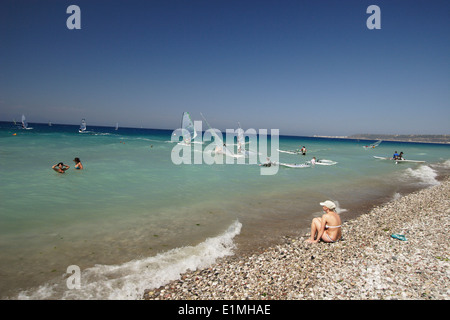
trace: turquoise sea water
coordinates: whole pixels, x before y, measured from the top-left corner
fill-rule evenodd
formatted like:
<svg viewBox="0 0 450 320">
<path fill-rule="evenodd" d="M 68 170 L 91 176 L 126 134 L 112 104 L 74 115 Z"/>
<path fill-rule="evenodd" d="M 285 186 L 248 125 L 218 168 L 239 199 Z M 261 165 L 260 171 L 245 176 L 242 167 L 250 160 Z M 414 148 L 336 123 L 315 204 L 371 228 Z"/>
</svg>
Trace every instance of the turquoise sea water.
<svg viewBox="0 0 450 320">
<path fill-rule="evenodd" d="M 261 175 L 261 167 L 248 161 L 243 164 L 174 164 L 171 157 L 176 143 L 171 142 L 172 131 L 128 128 L 88 127 L 88 133 L 78 134 L 78 126 L 63 125 L 29 124 L 33 129 L 23 130 L 10 123 L 0 122 L 0 297 L 14 299 L 133 299 L 141 297 L 145 289 L 157 287 L 179 277 L 181 272 L 210 264 L 220 257 L 270 244 L 283 234 L 298 234 L 308 229 L 312 217 L 322 214 L 319 202 L 329 199 L 339 202 L 339 210 L 344 220 L 362 213 L 370 205 L 389 201 L 410 191 L 440 183 L 438 179 L 450 173 L 450 146 L 434 144 L 383 142 L 375 149 L 363 149 L 370 141 L 283 136 L 279 137 L 279 150 L 293 150 L 306 145 L 307 156 L 279 153 L 279 161 L 289 163 L 303 163 L 313 157 L 336 161 L 337 165 L 295 169 L 280 167 L 275 175 Z M 427 161 L 423 164 L 411 163 L 396 164 L 392 161 L 376 160 L 373 155 L 390 157 L 395 150 L 404 152 L 404 158 Z M 72 274 L 67 272 L 69 266 L 78 266 L 80 270 L 81 289 L 69 289 L 66 282 Z M 65 174 L 58 174 L 50 168 L 60 161 L 72 166 Z M 79 157 L 86 169 L 78 171 L 73 169 L 75 157 Z M 259 148 L 263 162 L 267 154 L 272 157 L 269 143 L 268 153 Z"/>
</svg>

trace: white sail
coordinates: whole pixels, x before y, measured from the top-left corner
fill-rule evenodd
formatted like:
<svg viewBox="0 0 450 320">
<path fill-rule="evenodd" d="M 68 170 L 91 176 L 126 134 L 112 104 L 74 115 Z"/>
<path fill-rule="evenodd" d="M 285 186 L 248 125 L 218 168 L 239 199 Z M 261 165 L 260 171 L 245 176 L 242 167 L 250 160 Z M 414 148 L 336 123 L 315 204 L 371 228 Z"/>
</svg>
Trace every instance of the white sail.
<svg viewBox="0 0 450 320">
<path fill-rule="evenodd" d="M 81 122 L 79 130 L 79 132 L 85 132 L 87 127 L 86 128 L 86 124 L 85 119 L 82 119 Z"/>
<path fill-rule="evenodd" d="M 181 128 L 184 130 L 182 132 L 183 136 L 183 140 L 186 144 L 190 144 L 192 140 L 193 140 L 197 137 L 197 133 L 194 127 L 194 125 L 189 113 L 190 112 L 184 112 L 182 116 L 181 124 Z"/>
<path fill-rule="evenodd" d="M 242 128 L 241 127 L 240 123 L 238 122 L 237 136 L 238 148 L 238 153 L 241 153 L 244 148 L 245 142 L 244 132 Z"/>
<path fill-rule="evenodd" d="M 117 121 L 115 128 L 115 130 L 118 130 L 118 126 L 119 126 Z"/>
<path fill-rule="evenodd" d="M 27 129 L 28 125 L 27 121 L 26 120 L 25 115 L 22 115 L 22 127 L 23 129 Z"/>
<path fill-rule="evenodd" d="M 372 149 L 378 146 L 382 141 L 383 140 L 379 140 L 374 143 L 368 146 L 363 146 L 364 149 L 367 149 L 372 148 Z"/>
<path fill-rule="evenodd" d="M 379 145 L 382 141 L 383 140 L 379 140 L 377 141 L 370 146 L 375 147 Z"/>
<path fill-rule="evenodd" d="M 212 133 L 214 137 L 214 141 L 216 145 L 216 149 L 215 152 L 220 154 L 224 154 L 227 156 L 233 157 L 236 158 L 240 158 L 243 156 L 241 155 L 236 155 L 228 149 L 223 141 L 217 134 L 214 129 L 211 128 L 211 127 L 203 115 L 202 113 L 201 115 L 205 121 L 208 127 Z"/>
</svg>

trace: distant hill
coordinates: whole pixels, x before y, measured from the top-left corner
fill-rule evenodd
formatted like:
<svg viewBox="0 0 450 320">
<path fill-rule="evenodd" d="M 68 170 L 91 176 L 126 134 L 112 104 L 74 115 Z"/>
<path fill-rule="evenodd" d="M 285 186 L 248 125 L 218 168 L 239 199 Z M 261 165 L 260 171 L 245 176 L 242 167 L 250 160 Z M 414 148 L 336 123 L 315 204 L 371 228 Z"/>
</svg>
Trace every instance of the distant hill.
<svg viewBox="0 0 450 320">
<path fill-rule="evenodd" d="M 410 142 L 414 142 L 437 143 L 441 143 L 450 144 L 450 135 L 397 135 L 375 134 L 358 134 L 352 135 L 347 137 L 352 139 L 375 140 L 398 141 Z"/>
</svg>

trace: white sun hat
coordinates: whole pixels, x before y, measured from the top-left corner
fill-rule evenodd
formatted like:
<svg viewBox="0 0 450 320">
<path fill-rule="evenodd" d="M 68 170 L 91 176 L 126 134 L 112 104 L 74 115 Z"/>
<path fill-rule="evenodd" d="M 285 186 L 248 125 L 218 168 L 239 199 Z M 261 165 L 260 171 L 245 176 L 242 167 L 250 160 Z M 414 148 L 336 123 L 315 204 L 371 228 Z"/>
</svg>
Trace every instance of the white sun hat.
<svg viewBox="0 0 450 320">
<path fill-rule="evenodd" d="M 324 201 L 326 202 L 321 202 L 320 205 L 324 206 L 331 210 L 335 209 L 336 208 L 336 204 L 333 202 L 329 200 Z"/>
</svg>

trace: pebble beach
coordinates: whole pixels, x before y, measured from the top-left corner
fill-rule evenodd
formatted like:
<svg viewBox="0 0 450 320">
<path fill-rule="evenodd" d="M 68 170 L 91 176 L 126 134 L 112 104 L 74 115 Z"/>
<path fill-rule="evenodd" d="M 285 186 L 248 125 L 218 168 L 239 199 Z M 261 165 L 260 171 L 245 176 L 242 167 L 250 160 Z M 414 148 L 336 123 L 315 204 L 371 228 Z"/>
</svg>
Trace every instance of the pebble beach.
<svg viewBox="0 0 450 320">
<path fill-rule="evenodd" d="M 304 242 L 309 236 L 309 229 L 294 237 L 283 237 L 280 244 L 245 255 L 236 255 L 224 258 L 209 267 L 182 274 L 180 278 L 161 287 L 146 290 L 142 299 L 151 300 L 448 300 L 450 295 L 450 269 L 449 254 L 450 242 L 448 238 L 450 206 L 450 181 L 448 177 L 437 185 L 409 194 L 392 201 L 376 207 L 352 220 L 342 222 L 342 239 L 335 243 L 321 243 L 311 244 Z M 404 236 L 407 240 L 400 240 L 391 236 L 396 234 Z"/>
</svg>

